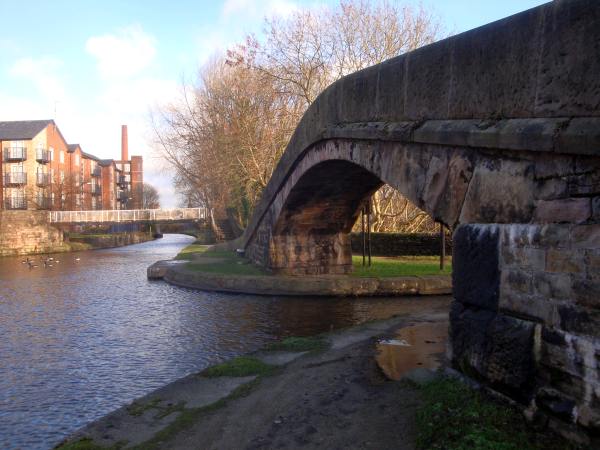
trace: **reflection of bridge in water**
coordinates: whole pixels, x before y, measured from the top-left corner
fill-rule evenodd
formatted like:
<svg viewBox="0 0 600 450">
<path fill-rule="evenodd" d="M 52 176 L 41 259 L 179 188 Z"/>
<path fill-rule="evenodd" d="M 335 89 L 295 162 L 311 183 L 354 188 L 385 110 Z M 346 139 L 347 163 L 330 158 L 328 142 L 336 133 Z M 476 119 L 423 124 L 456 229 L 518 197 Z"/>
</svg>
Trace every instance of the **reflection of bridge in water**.
<svg viewBox="0 0 600 450">
<path fill-rule="evenodd" d="M 198 221 L 205 220 L 208 216 L 206 208 L 175 208 L 171 209 L 156 209 L 134 210 L 100 210 L 78 211 L 49 211 L 49 222 L 58 224 L 109 223 L 172 223 Z"/>
</svg>

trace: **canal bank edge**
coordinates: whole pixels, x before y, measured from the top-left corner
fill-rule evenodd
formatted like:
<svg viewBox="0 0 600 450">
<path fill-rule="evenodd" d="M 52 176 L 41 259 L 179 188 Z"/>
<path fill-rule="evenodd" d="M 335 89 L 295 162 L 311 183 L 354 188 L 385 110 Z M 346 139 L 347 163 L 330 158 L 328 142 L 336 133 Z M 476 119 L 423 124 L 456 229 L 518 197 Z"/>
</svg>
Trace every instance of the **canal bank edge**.
<svg viewBox="0 0 600 450">
<path fill-rule="evenodd" d="M 450 275 L 439 275 L 361 278 L 344 275 L 310 276 L 299 277 L 274 275 L 264 276 L 255 276 L 211 273 L 189 270 L 185 260 L 166 260 L 156 262 L 147 269 L 148 278 L 155 280 L 161 279 L 173 285 L 206 291 L 256 295 L 349 297 L 358 296 L 398 296 L 421 295 L 443 295 L 452 293 L 452 281 Z"/>
<path fill-rule="evenodd" d="M 417 322 L 443 321 L 447 318 L 446 306 L 439 305 L 431 311 L 405 314 L 386 319 L 372 321 L 315 336 L 325 344 L 321 348 L 293 350 L 266 347 L 237 358 L 250 358 L 258 361 L 271 369 L 265 376 L 258 374 L 246 374 L 242 375 L 222 374 L 210 375 L 208 371 L 214 366 L 210 366 L 200 372 L 192 373 L 165 385 L 133 401 L 82 427 L 53 448 L 60 450 L 122 448 L 144 449 L 149 448 L 164 448 L 165 442 L 176 438 L 185 430 L 199 425 L 204 415 L 227 406 L 228 402 L 238 399 L 259 388 L 261 378 L 279 373 L 288 365 L 301 358 L 306 359 L 312 356 L 320 362 L 308 366 L 328 366 L 332 372 L 337 372 L 337 368 L 320 360 L 330 361 L 329 352 L 349 352 L 356 344 L 369 343 L 377 336 L 388 336 L 399 326 Z M 272 411 L 261 411 L 266 415 L 272 415 Z M 411 373 L 407 373 L 407 379 L 411 379 Z M 268 386 L 263 386 L 266 391 L 270 390 Z M 349 358 L 345 356 L 334 360 Z"/>
</svg>

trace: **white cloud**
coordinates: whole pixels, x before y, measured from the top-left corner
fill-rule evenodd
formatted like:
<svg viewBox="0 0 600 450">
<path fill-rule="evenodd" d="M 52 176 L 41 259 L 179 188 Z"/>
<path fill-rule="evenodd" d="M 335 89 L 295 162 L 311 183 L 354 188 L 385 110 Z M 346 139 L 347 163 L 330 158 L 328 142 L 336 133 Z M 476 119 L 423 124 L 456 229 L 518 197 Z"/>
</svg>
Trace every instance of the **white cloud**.
<svg viewBox="0 0 600 450">
<path fill-rule="evenodd" d="M 242 15 L 247 18 L 261 18 L 265 16 L 279 15 L 286 16 L 299 9 L 297 4 L 293 1 L 287 0 L 226 0 L 223 5 L 222 14 L 225 18 L 235 15 Z"/>
<path fill-rule="evenodd" d="M 37 59 L 31 58 L 23 58 L 16 61 L 9 70 L 9 74 L 13 77 L 32 82 L 39 94 L 47 100 L 60 101 L 65 98 L 65 91 L 64 84 L 61 79 L 59 73 L 62 63 L 59 59 L 49 56 L 45 56 Z"/>
<path fill-rule="evenodd" d="M 149 66 L 153 61 L 156 55 L 156 39 L 144 31 L 140 25 L 135 24 L 121 29 L 115 34 L 107 34 L 89 38 L 86 43 L 85 50 L 97 59 L 97 67 L 102 78 L 109 79 L 125 78 L 137 75 Z"/>
</svg>

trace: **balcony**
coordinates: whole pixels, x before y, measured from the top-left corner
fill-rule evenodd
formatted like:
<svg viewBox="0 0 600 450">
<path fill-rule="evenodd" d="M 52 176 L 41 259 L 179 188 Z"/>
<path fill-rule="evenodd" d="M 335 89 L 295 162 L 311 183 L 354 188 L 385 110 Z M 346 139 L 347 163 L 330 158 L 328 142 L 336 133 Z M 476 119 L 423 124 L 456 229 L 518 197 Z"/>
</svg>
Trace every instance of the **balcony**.
<svg viewBox="0 0 600 450">
<path fill-rule="evenodd" d="M 51 197 L 41 196 L 37 196 L 35 202 L 37 209 L 39 209 L 46 210 L 51 209 L 52 204 L 52 200 Z"/>
<path fill-rule="evenodd" d="M 4 186 L 21 185 L 27 184 L 27 173 L 23 172 L 8 172 L 4 174 Z"/>
<path fill-rule="evenodd" d="M 122 175 L 121 175 L 117 177 L 117 183 L 120 187 L 124 187 L 127 186 L 128 183 L 126 177 Z"/>
<path fill-rule="evenodd" d="M 101 175 L 101 167 L 97 166 L 91 171 L 91 176 L 94 177 L 100 177 Z"/>
<path fill-rule="evenodd" d="M 49 162 L 50 162 L 50 153 L 48 150 L 42 149 L 36 149 L 36 160 L 38 163 L 45 164 Z"/>
<path fill-rule="evenodd" d="M 36 185 L 41 187 L 48 186 L 51 182 L 49 173 L 37 172 L 36 175 Z"/>
<path fill-rule="evenodd" d="M 10 196 L 12 197 L 5 197 L 4 201 L 4 205 L 5 209 L 9 209 L 13 210 L 18 209 L 27 209 L 27 200 L 25 196 L 14 196 L 16 197 Z"/>
<path fill-rule="evenodd" d="M 96 184 L 92 184 L 91 187 L 91 195 L 101 195 L 102 192 L 101 187 L 100 185 Z"/>
<path fill-rule="evenodd" d="M 4 158 L 4 162 L 23 161 L 27 160 L 27 149 L 24 147 L 11 147 L 9 148 L 4 148 L 3 156 Z"/>
<path fill-rule="evenodd" d="M 129 199 L 130 195 L 129 191 L 120 191 L 117 196 L 117 200 L 122 203 L 127 203 L 127 202 Z"/>
</svg>

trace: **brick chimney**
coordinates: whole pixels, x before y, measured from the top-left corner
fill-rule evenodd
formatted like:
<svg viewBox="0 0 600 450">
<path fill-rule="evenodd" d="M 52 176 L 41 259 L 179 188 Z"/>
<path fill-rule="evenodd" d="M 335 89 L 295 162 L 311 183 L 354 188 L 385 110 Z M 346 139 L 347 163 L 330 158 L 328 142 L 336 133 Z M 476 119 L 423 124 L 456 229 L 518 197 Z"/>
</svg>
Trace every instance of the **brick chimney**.
<svg viewBox="0 0 600 450">
<path fill-rule="evenodd" d="M 121 149 L 121 160 L 125 161 L 129 160 L 128 151 L 128 142 L 127 125 L 122 125 Z"/>
</svg>

